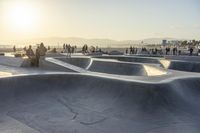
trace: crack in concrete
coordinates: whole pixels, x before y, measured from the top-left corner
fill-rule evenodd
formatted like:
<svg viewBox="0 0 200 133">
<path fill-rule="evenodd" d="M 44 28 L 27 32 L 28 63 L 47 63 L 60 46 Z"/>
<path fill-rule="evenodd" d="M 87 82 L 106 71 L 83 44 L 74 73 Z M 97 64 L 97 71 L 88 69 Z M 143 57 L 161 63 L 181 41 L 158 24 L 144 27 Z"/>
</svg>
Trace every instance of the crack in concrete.
<svg viewBox="0 0 200 133">
<path fill-rule="evenodd" d="M 100 123 L 106 120 L 108 118 L 104 118 L 102 119 L 97 121 L 91 122 L 80 122 L 80 124 L 87 125 L 92 125 Z"/>
<path fill-rule="evenodd" d="M 68 104 L 65 104 L 67 103 L 61 100 L 62 99 L 57 99 L 58 102 L 64 106 L 73 114 L 75 115 L 72 117 L 72 120 L 75 120 L 79 114 L 79 113 L 74 111 Z"/>
</svg>

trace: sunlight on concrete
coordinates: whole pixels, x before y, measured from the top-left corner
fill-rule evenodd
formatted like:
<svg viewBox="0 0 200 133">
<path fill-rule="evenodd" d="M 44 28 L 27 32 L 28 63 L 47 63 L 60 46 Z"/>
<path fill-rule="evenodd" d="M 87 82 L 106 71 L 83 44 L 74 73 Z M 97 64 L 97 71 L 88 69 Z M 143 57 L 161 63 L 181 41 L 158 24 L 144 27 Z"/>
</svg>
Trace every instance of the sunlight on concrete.
<svg viewBox="0 0 200 133">
<path fill-rule="evenodd" d="M 167 74 L 167 72 L 163 70 L 150 66 L 146 65 L 144 65 L 144 68 L 147 73 L 148 76 L 156 76 L 163 75 Z"/>
<path fill-rule="evenodd" d="M 160 62 L 166 70 L 167 69 L 170 67 L 171 63 L 169 60 L 160 60 Z"/>
<path fill-rule="evenodd" d="M 0 77 L 3 77 L 12 76 L 12 73 L 6 72 L 4 72 L 0 71 Z"/>
</svg>

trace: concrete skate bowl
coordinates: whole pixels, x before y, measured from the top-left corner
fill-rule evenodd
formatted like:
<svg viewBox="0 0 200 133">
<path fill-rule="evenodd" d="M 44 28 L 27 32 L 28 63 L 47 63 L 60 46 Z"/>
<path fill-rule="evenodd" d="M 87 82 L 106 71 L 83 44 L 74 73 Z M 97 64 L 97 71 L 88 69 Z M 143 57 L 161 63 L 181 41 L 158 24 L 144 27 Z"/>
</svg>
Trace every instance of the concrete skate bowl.
<svg viewBox="0 0 200 133">
<path fill-rule="evenodd" d="M 160 64 L 159 59 L 155 58 L 141 57 L 133 56 L 135 57 L 121 56 L 94 56 L 94 58 L 110 59 L 115 59 L 119 61 L 130 62 L 146 63 Z"/>
<path fill-rule="evenodd" d="M 144 65 L 135 63 L 129 63 L 121 62 L 113 60 L 106 60 L 91 58 L 56 58 L 62 61 L 85 69 L 89 71 L 96 72 L 111 74 L 119 75 L 132 76 L 154 76 L 167 74 L 167 72 L 161 69 L 154 66 Z"/>
<path fill-rule="evenodd" d="M 159 68 L 152 66 L 145 65 L 139 64 L 135 64 L 119 62 L 115 62 L 103 61 L 93 60 L 91 64 L 88 68 L 88 70 L 96 72 L 99 72 L 111 74 L 123 75 L 132 76 L 151 76 L 162 75 L 167 74 L 167 72 Z"/>
<path fill-rule="evenodd" d="M 160 60 L 161 63 L 163 67 L 167 69 L 171 69 L 181 71 L 194 72 L 198 72 L 199 74 L 200 70 L 200 62 L 194 62 L 186 61 L 170 60 Z"/>
<path fill-rule="evenodd" d="M 90 63 L 91 62 L 91 58 L 83 57 L 78 57 L 68 58 L 64 57 L 66 58 L 61 57 L 59 58 L 55 58 L 57 59 L 70 64 L 83 68 L 87 68 L 87 67 Z"/>
<path fill-rule="evenodd" d="M 199 78 L 181 79 L 167 83 L 148 84 L 146 83 L 129 82 L 117 80 L 94 77 L 75 74 L 77 75 L 44 75 L 6 78 L 0 79 L 0 121 L 1 119 L 0 130 L 1 133 L 7 132 L 34 133 L 119 133 L 129 133 L 133 132 L 142 133 L 167 133 L 171 132 L 178 133 L 199 133 L 200 129 L 200 91 Z"/>
<path fill-rule="evenodd" d="M 66 68 L 51 62 L 49 62 L 44 59 L 40 59 L 39 64 L 38 70 L 39 69 L 53 71 L 63 71 L 70 72 L 74 72 L 73 70 L 69 69 Z M 23 59 L 23 61 L 20 65 L 20 67 L 27 68 L 38 68 L 36 67 L 31 66 L 31 63 L 29 59 L 27 58 L 25 59 Z"/>
</svg>

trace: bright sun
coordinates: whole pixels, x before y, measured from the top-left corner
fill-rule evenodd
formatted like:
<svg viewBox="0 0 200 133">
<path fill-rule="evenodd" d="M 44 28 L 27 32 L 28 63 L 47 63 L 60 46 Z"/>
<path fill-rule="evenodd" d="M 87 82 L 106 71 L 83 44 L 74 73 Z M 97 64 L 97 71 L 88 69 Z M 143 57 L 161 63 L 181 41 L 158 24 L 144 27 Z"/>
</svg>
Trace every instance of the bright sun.
<svg viewBox="0 0 200 133">
<path fill-rule="evenodd" d="M 9 5 L 9 8 L 7 8 L 6 14 L 9 27 L 10 25 L 12 29 L 15 30 L 30 31 L 34 29 L 36 27 L 38 18 L 37 10 L 35 9 L 33 5 L 29 4 L 21 3 L 13 3 Z"/>
</svg>

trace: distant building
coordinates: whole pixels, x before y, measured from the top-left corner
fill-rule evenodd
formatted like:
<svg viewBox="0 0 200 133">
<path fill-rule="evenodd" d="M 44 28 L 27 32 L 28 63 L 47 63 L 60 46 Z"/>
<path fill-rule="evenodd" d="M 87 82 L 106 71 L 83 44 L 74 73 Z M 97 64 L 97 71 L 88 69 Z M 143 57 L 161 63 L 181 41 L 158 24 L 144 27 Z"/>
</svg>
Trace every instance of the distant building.
<svg viewBox="0 0 200 133">
<path fill-rule="evenodd" d="M 162 40 L 162 45 L 167 45 L 167 40 Z"/>
<path fill-rule="evenodd" d="M 167 42 L 172 45 L 176 45 L 176 46 L 180 44 L 181 42 L 177 40 L 172 40 Z"/>
</svg>

